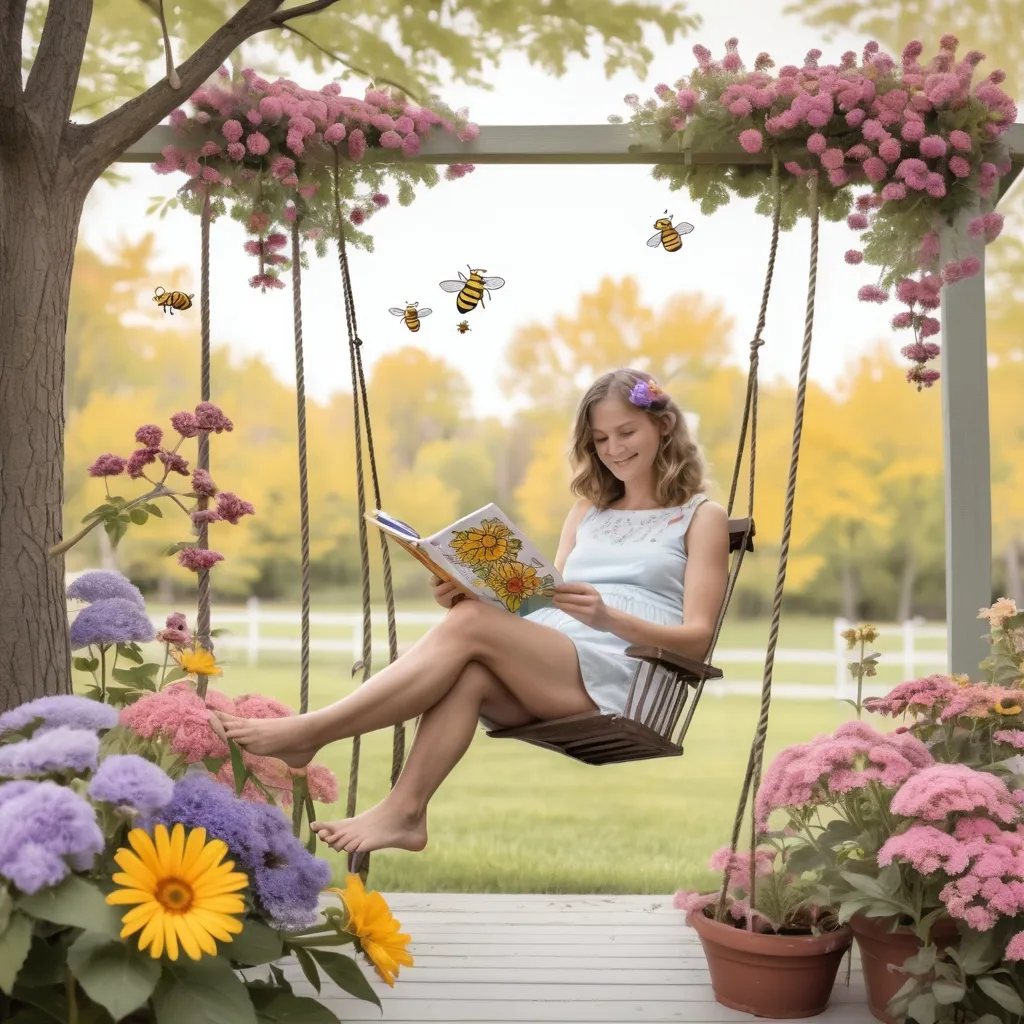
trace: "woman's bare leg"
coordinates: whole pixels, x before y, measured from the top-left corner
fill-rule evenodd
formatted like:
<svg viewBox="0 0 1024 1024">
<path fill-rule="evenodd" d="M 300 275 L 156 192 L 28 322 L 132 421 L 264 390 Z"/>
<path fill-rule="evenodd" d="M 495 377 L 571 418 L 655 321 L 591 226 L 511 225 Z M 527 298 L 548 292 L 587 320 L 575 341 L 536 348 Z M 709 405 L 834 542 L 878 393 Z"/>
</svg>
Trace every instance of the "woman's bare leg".
<svg viewBox="0 0 1024 1024">
<path fill-rule="evenodd" d="M 584 687 L 573 642 L 555 629 L 515 616 L 477 601 L 462 601 L 415 646 L 344 699 L 316 712 L 284 719 L 246 719 L 215 711 L 225 734 L 252 753 L 278 757 L 297 767 L 308 763 L 320 747 L 330 742 L 372 732 L 422 715 L 446 696 L 471 661 L 478 661 L 492 671 L 533 718 L 550 720 L 595 709 Z"/>
<path fill-rule="evenodd" d="M 381 803 L 354 818 L 331 822 L 314 822 L 311 826 L 323 841 L 336 850 L 363 854 L 383 847 L 421 851 L 427 843 L 426 815 L 428 803 L 440 785 L 466 753 L 478 728 L 480 714 L 504 726 L 521 725 L 533 720 L 533 716 L 518 702 L 491 671 L 480 662 L 470 662 L 447 694 L 421 717 L 409 755 L 395 787 Z"/>
</svg>

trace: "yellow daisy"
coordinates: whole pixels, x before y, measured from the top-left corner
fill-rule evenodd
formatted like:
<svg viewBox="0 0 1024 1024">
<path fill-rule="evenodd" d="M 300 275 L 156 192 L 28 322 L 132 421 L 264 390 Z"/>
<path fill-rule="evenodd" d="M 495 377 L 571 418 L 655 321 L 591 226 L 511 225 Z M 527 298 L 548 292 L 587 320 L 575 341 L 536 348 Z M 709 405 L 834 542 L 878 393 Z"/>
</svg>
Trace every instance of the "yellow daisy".
<svg viewBox="0 0 1024 1024">
<path fill-rule="evenodd" d="M 213 653 L 203 648 L 192 650 L 171 651 L 171 656 L 187 674 L 199 676 L 222 675 L 224 670 L 216 664 Z"/>
<path fill-rule="evenodd" d="M 1005 716 L 1013 716 L 1021 713 L 1022 709 L 1021 704 L 1016 702 L 1014 697 L 1003 697 L 995 704 L 993 709 L 999 714 Z"/>
<path fill-rule="evenodd" d="M 141 828 L 132 829 L 127 838 L 131 848 L 121 847 L 113 857 L 122 870 L 112 876 L 118 887 L 105 898 L 110 905 L 132 905 L 122 918 L 121 939 L 141 931 L 137 946 L 156 959 L 165 953 L 172 960 L 177 960 L 180 948 L 194 961 L 204 954 L 217 955 L 216 939 L 226 944 L 244 928 L 236 916 L 245 912 L 244 900 L 239 891 L 248 885 L 245 874 L 233 871 L 234 862 L 222 860 L 229 850 L 221 839 L 207 840 L 205 828 L 196 828 L 187 833 L 179 822 L 169 833 L 165 825 L 157 825 L 152 838 Z"/>
<path fill-rule="evenodd" d="M 515 550 L 511 552 L 509 542 L 514 539 L 508 527 L 498 519 L 483 520 L 480 525 L 466 530 L 455 531 L 450 546 L 464 565 L 472 566 L 496 562 L 519 550 L 519 544 L 514 545 Z"/>
<path fill-rule="evenodd" d="M 533 567 L 517 561 L 497 564 L 490 572 L 487 578 L 487 582 L 509 610 L 514 612 L 518 610 L 525 600 L 542 590 L 542 579 Z"/>
<path fill-rule="evenodd" d="M 344 890 L 335 887 L 325 890 L 338 896 L 347 910 L 345 930 L 355 936 L 359 947 L 380 977 L 392 988 L 402 966 L 411 967 L 415 962 L 406 947 L 411 940 L 410 936 L 399 932 L 400 922 L 394 918 L 383 896 L 375 891 L 367 892 L 360 877 L 349 873 Z"/>
</svg>

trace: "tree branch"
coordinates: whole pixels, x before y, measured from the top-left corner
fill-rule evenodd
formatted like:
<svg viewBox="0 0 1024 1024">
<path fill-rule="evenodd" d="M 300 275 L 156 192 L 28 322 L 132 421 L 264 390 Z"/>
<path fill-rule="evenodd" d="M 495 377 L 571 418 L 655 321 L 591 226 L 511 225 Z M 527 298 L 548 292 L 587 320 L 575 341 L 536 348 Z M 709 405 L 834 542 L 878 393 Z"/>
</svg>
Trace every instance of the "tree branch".
<svg viewBox="0 0 1024 1024">
<path fill-rule="evenodd" d="M 333 5 L 338 0 L 311 0 L 311 2 L 279 12 L 272 16 L 272 21 L 279 25 L 283 25 L 293 19 L 311 15 L 327 9 Z"/>
<path fill-rule="evenodd" d="M 93 0 L 50 0 L 39 45 L 25 88 L 25 103 L 39 123 L 50 129 L 49 138 L 57 141 L 70 115 L 80 74 L 93 7 Z"/>
<path fill-rule="evenodd" d="M 8 0 L 6 5 L 0 3 L 0 141 L 6 148 L 13 140 L 16 130 L 16 124 L 23 112 L 22 66 L 23 56 L 22 42 L 27 0 Z"/>
<path fill-rule="evenodd" d="M 78 171 L 90 184 L 129 146 L 156 125 L 209 78 L 242 42 L 258 33 L 277 26 L 271 17 L 284 0 L 249 0 L 190 57 L 177 69 L 182 90 L 174 90 L 165 78 L 145 92 L 93 123 L 85 126 L 72 125 L 69 129 L 72 154 Z"/>
</svg>

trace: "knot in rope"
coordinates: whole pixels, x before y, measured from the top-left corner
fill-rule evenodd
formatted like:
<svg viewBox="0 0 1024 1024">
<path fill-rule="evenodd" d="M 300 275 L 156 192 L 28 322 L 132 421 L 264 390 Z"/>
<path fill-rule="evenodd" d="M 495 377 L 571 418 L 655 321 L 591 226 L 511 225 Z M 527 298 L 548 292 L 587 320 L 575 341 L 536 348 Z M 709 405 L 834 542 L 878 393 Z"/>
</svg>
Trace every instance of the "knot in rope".
<svg viewBox="0 0 1024 1024">
<path fill-rule="evenodd" d="M 756 353 L 759 348 L 765 345 L 765 340 L 761 337 L 757 335 L 750 343 L 750 351 L 752 355 Z"/>
</svg>

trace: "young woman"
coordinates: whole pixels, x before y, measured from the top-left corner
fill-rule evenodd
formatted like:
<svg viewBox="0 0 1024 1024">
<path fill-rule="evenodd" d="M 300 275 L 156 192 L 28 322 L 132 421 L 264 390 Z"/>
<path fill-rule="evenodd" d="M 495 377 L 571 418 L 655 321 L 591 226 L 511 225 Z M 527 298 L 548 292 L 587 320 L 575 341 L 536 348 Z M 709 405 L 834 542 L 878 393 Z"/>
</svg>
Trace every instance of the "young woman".
<svg viewBox="0 0 1024 1024">
<path fill-rule="evenodd" d="M 573 491 L 579 498 L 566 518 L 554 562 L 564 578 L 550 606 L 522 618 L 490 606 L 433 576 L 435 601 L 449 613 L 416 644 L 347 697 L 323 709 L 293 718 L 253 721 L 218 712 L 210 720 L 216 729 L 253 753 L 280 757 L 297 768 L 306 765 L 323 745 L 420 717 L 418 729 L 399 781 L 383 802 L 354 818 L 312 825 L 321 839 L 336 850 L 363 853 L 384 847 L 421 851 L 427 843 L 426 812 L 432 795 L 465 753 L 482 718 L 489 725 L 506 727 L 593 711 L 622 712 L 636 661 L 623 654 L 627 645 L 650 645 L 696 659 L 705 658 L 726 586 L 729 542 L 726 511 L 704 497 L 704 464 L 676 403 L 645 375 L 629 368 L 602 375 L 586 392 L 577 411 L 572 440 Z"/>
</svg>

